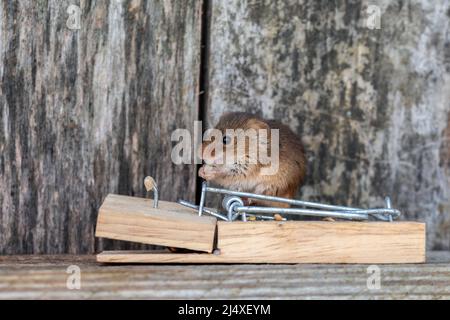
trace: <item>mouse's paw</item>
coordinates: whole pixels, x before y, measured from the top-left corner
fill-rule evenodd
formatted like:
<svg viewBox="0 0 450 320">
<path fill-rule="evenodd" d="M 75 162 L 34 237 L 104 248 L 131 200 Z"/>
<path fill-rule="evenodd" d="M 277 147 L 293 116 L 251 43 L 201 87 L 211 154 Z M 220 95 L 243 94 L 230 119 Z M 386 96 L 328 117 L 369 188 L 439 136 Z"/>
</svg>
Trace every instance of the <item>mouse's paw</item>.
<svg viewBox="0 0 450 320">
<path fill-rule="evenodd" d="M 217 171 L 212 168 L 208 166 L 202 166 L 199 170 L 198 174 L 199 176 L 207 181 L 213 180 L 213 179 L 217 177 L 218 175 Z"/>
</svg>

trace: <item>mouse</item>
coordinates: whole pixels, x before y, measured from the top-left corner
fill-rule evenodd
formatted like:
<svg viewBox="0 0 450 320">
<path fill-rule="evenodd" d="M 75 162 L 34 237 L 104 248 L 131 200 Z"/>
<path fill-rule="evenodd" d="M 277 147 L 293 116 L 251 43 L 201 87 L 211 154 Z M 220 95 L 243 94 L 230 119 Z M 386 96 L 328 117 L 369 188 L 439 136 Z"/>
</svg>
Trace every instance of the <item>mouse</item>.
<svg viewBox="0 0 450 320">
<path fill-rule="evenodd" d="M 229 112 L 222 115 L 215 126 L 216 132 L 221 132 L 221 136 L 212 138 L 205 137 L 198 152 L 203 162 L 198 172 L 199 176 L 207 181 L 229 190 L 267 195 L 293 199 L 305 180 L 307 166 L 304 147 L 299 136 L 292 131 L 288 126 L 276 120 L 264 118 L 254 114 L 243 112 Z M 250 129 L 256 134 L 258 148 L 265 147 L 270 155 L 272 153 L 273 141 L 272 129 L 278 129 L 278 169 L 267 174 L 268 163 L 258 160 L 258 152 L 254 149 L 249 148 L 249 141 L 253 138 L 246 138 L 247 143 L 239 149 L 238 140 L 242 133 Z M 245 199 L 247 205 L 255 205 L 281 207 L 289 207 L 289 204 L 263 200 Z M 226 161 L 229 147 L 233 147 L 235 157 L 230 161 Z M 260 130 L 265 130 L 267 134 L 267 140 L 261 139 Z M 238 133 L 240 128 L 240 134 L 229 134 L 230 130 Z"/>
</svg>

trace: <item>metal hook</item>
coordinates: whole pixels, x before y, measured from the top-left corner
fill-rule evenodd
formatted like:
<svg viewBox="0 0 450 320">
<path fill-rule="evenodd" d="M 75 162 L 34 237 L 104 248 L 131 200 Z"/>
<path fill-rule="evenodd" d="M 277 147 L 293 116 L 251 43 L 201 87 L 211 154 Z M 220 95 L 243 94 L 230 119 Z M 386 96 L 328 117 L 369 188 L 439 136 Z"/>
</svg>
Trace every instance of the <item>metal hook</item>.
<svg viewBox="0 0 450 320">
<path fill-rule="evenodd" d="M 208 184 L 205 180 L 202 184 L 201 196 L 199 205 L 198 214 L 200 216 L 202 216 L 203 211 L 205 202 L 206 193 L 208 186 Z"/>
<path fill-rule="evenodd" d="M 385 197 L 385 204 L 387 209 L 391 209 L 392 207 L 391 203 L 391 199 L 389 197 Z M 389 221 L 392 222 L 393 222 L 393 219 L 392 214 L 389 214 Z"/>
<path fill-rule="evenodd" d="M 157 184 L 153 178 L 154 177 L 148 176 L 144 179 L 144 184 L 147 192 L 152 191 L 153 189 L 154 199 L 154 203 L 153 207 L 156 208 L 158 208 L 159 195 L 158 192 Z"/>
</svg>

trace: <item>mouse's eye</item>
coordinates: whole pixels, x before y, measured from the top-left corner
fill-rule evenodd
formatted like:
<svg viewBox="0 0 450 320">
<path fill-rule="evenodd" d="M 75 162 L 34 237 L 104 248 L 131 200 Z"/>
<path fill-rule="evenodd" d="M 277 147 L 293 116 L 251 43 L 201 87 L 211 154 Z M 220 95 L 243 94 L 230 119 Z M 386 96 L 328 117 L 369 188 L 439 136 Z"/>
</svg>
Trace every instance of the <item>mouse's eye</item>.
<svg viewBox="0 0 450 320">
<path fill-rule="evenodd" d="M 232 140 L 230 136 L 227 135 L 223 137 L 223 144 L 226 145 L 230 144 Z"/>
</svg>

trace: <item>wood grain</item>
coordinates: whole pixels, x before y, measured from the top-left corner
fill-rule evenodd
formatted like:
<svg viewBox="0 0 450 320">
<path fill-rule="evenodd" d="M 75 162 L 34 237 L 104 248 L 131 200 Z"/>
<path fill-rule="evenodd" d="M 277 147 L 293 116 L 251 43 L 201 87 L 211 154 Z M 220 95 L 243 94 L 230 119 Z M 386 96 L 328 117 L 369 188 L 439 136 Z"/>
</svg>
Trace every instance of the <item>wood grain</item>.
<svg viewBox="0 0 450 320">
<path fill-rule="evenodd" d="M 224 256 L 207 253 L 172 253 L 166 250 L 163 251 L 159 250 L 148 250 L 150 251 L 142 250 L 139 251 L 125 250 L 119 251 L 104 251 L 96 255 L 96 261 L 100 263 L 111 264 L 213 264 L 228 263 Z"/>
<path fill-rule="evenodd" d="M 259 300 L 272 299 L 320 299 L 324 300 L 345 299 L 450 299 L 450 257 L 448 252 L 427 252 L 427 264 L 412 264 L 380 265 L 381 288 L 377 290 L 371 290 L 366 286 L 369 275 L 367 265 L 312 265 L 308 264 L 294 265 L 155 265 L 121 265 L 107 266 L 96 263 L 95 256 L 78 256 L 68 255 L 46 256 L 0 256 L 0 299 L 225 299 L 255 299 Z M 66 271 L 69 265 L 78 265 L 81 270 L 81 290 L 67 290 L 66 283 L 69 275 Z"/>
<path fill-rule="evenodd" d="M 155 252 L 147 252 L 107 251 L 97 255 L 97 261 L 107 263 L 354 263 L 367 264 L 420 263 L 425 262 L 425 225 L 421 223 L 405 222 L 384 223 L 336 222 L 254 222 L 250 223 L 238 222 L 229 223 L 225 222 L 218 222 L 218 247 L 221 254 L 178 254 Z"/>
<path fill-rule="evenodd" d="M 174 0 L 156 1 L 126 0 L 120 1 L 68 0 L 28 1 L 5 0 L 0 3 L 0 254 L 39 253 L 91 253 L 103 249 L 136 249 L 144 246 L 110 241 L 95 241 L 94 232 L 98 209 L 108 193 L 145 196 L 143 180 L 149 174 L 158 181 L 161 199 L 174 201 L 181 197 L 191 201 L 195 200 L 196 169 L 194 165 L 176 166 L 171 161 L 171 133 L 178 128 L 191 128 L 193 121 L 198 119 L 198 88 L 199 84 L 201 0 L 182 1 Z M 65 26 L 69 16 L 67 10 L 72 4 L 79 5 L 81 12 L 81 28 L 73 30 Z"/>
<path fill-rule="evenodd" d="M 420 263 L 425 261 L 425 224 L 412 222 L 395 222 L 391 223 L 379 222 L 306 222 L 289 221 L 285 222 L 226 223 L 218 222 L 218 247 L 224 257 L 231 262 L 282 263 Z"/>
<path fill-rule="evenodd" d="M 158 208 L 153 208 L 153 200 L 115 195 L 108 195 L 99 210 L 96 232 L 96 237 L 100 237 L 119 240 L 148 244 L 174 247 L 199 251 L 212 252 L 216 233 L 216 218 L 208 216 L 199 216 L 196 210 L 190 209 L 176 203 L 159 201 Z"/>
</svg>

